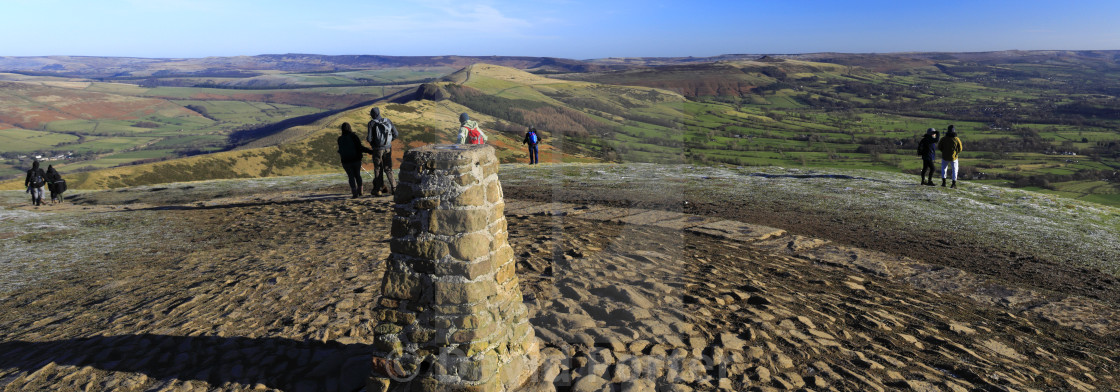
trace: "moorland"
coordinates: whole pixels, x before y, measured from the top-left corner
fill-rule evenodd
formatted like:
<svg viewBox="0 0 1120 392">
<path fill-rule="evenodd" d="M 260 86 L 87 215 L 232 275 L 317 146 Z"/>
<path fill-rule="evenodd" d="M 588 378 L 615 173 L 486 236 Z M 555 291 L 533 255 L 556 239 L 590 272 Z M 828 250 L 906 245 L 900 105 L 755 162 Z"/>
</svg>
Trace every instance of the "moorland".
<svg viewBox="0 0 1120 392">
<path fill-rule="evenodd" d="M 923 130 L 955 125 L 965 144 L 961 175 L 963 180 L 1029 189 L 1111 205 L 1120 204 L 1116 173 L 1120 164 L 1118 51 L 1010 51 L 978 53 L 731 55 L 707 58 L 643 58 L 579 60 L 518 57 L 415 57 L 280 55 L 207 59 L 37 58 L 1 58 L 0 128 L 4 128 L 5 176 L 17 176 L 33 155 L 69 157 L 59 164 L 70 172 L 109 168 L 114 181 L 77 181 L 81 187 L 109 187 L 153 183 L 152 169 L 119 170 L 124 166 L 215 152 L 214 160 L 245 159 L 250 163 L 207 163 L 211 169 L 168 173 L 173 181 L 323 172 L 333 163 L 327 134 L 342 121 L 365 123 L 364 114 L 374 102 L 393 104 L 404 132 L 403 145 L 450 140 L 454 119 L 445 114 L 460 111 L 476 112 L 486 128 L 499 133 L 499 148 L 508 163 L 525 157 L 517 147 L 526 126 L 540 127 L 556 160 L 622 162 L 685 162 L 709 165 L 860 168 L 916 174 L 921 164 L 913 151 Z M 242 150 L 269 148 L 248 160 Z"/>
</svg>

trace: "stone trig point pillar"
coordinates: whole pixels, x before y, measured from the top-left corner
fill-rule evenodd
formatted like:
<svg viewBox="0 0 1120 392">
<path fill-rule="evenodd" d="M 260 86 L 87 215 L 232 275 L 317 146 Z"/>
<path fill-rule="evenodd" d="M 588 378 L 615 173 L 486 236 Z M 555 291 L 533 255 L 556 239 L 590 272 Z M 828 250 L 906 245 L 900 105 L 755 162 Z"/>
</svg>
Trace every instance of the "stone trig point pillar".
<svg viewBox="0 0 1120 392">
<path fill-rule="evenodd" d="M 539 347 L 524 306 L 515 271 L 514 253 L 509 244 L 502 191 L 497 175 L 498 163 L 492 147 L 483 145 L 431 145 L 406 152 L 400 171 L 400 183 L 396 191 L 390 255 L 382 283 L 382 295 L 375 312 L 378 322 L 375 332 L 373 368 L 367 391 L 512 391 L 523 385 L 538 366 Z"/>
</svg>

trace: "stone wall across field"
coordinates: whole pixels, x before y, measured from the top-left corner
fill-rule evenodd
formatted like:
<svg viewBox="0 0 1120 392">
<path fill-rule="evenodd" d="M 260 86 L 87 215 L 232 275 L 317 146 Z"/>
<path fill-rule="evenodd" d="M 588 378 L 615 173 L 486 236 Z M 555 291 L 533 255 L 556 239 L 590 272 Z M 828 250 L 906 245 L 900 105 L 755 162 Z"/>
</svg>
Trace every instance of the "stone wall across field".
<svg viewBox="0 0 1120 392">
<path fill-rule="evenodd" d="M 539 348 L 523 302 L 515 269 L 514 253 L 509 244 L 501 186 L 497 177 L 498 163 L 491 146 L 432 145 L 407 152 L 401 165 L 400 184 L 396 190 L 390 255 L 382 284 L 382 295 L 375 307 L 379 322 L 375 330 L 373 369 L 368 390 L 373 391 L 395 390 L 446 391 L 451 390 L 496 391 L 512 390 L 525 383 L 537 366 Z"/>
</svg>

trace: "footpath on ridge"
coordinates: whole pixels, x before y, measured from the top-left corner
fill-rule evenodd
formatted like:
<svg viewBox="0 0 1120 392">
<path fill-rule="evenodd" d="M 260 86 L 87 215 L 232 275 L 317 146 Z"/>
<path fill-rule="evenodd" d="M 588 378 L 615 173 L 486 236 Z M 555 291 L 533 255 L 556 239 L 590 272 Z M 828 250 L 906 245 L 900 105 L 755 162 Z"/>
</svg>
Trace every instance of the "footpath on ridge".
<svg viewBox="0 0 1120 392">
<path fill-rule="evenodd" d="M 993 390 L 1117 390 L 1120 355 L 1116 308 L 1076 296 L 1058 297 L 1009 286 L 956 269 L 787 233 L 783 230 L 731 220 L 666 211 L 506 199 L 505 215 L 529 318 L 541 341 L 542 373 L 558 390 L 597 391 L 609 386 L 622 390 L 905 390 L 940 391 Z M 287 191 L 171 206 L 130 206 L 131 210 L 98 208 L 98 213 L 125 222 L 143 216 L 194 229 L 176 240 L 185 246 L 148 245 L 143 257 L 121 261 L 101 274 L 76 274 L 6 293 L 0 302 L 0 388 L 4 390 L 242 390 L 353 391 L 362 388 L 369 371 L 379 288 L 389 250 L 392 203 L 386 198 L 347 199 L 343 195 Z"/>
</svg>

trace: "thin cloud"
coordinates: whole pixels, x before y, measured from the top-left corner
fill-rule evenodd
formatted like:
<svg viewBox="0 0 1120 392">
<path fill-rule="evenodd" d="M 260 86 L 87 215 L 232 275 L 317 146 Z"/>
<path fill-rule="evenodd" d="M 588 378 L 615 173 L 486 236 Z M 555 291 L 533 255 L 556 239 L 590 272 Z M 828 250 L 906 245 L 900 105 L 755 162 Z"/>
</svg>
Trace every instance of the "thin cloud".
<svg viewBox="0 0 1120 392">
<path fill-rule="evenodd" d="M 409 14 L 393 15 L 382 15 L 352 19 L 348 22 L 340 23 L 318 23 L 321 28 L 353 32 L 392 33 L 401 33 L 429 35 L 433 34 L 492 35 L 500 35 L 519 34 L 532 27 L 533 23 L 526 20 L 509 16 L 492 6 L 484 4 L 461 4 L 438 1 L 419 2 L 423 7 Z"/>
<path fill-rule="evenodd" d="M 171 11 L 177 11 L 210 12 L 217 11 L 222 9 L 221 2 L 192 0 L 125 0 L 131 7 L 164 12 Z"/>
</svg>

